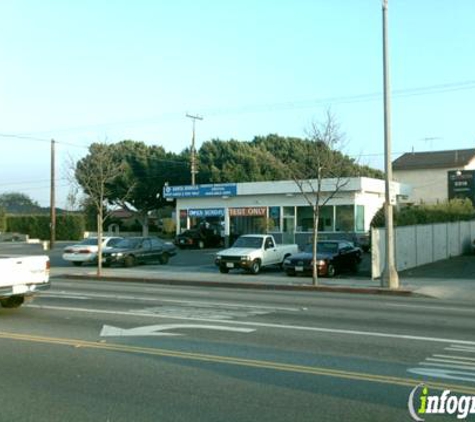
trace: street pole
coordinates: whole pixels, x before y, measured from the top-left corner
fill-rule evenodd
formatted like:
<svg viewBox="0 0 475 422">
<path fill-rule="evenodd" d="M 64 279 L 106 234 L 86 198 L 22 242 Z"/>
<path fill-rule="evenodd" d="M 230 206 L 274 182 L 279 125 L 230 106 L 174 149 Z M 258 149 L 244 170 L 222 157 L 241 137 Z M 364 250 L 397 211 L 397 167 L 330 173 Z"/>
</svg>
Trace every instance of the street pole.
<svg viewBox="0 0 475 422">
<path fill-rule="evenodd" d="M 385 267 L 382 276 L 381 283 L 382 287 L 393 289 L 399 288 L 399 280 L 395 264 L 394 234 L 393 223 L 393 208 L 391 190 L 392 173 L 391 152 L 391 129 L 390 88 L 390 83 L 388 57 L 388 33 L 387 26 L 388 0 L 382 0 L 383 28 L 383 62 L 384 84 L 384 130 L 385 152 L 385 202 L 384 206 L 385 214 Z"/>
<path fill-rule="evenodd" d="M 203 120 L 203 117 L 196 115 L 192 115 L 186 114 L 186 117 L 191 118 L 193 121 L 192 141 L 191 148 L 191 184 L 195 186 L 195 178 L 197 173 L 198 173 L 197 169 L 196 160 L 195 136 L 195 124 L 196 120 Z"/>
<path fill-rule="evenodd" d="M 56 221 L 55 188 L 55 141 L 51 139 L 51 175 L 50 198 L 50 249 L 53 249 L 55 241 L 56 235 Z"/>
</svg>

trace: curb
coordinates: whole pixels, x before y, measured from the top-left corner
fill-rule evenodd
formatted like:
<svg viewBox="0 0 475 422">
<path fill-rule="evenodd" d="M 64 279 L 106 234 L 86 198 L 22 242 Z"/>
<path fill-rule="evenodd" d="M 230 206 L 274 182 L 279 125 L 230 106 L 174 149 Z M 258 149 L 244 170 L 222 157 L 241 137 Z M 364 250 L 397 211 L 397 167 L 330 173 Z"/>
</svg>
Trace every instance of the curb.
<svg viewBox="0 0 475 422">
<path fill-rule="evenodd" d="M 268 284 L 241 282 L 223 282 L 203 281 L 181 280 L 162 279 L 141 277 L 132 277 L 102 276 L 99 280 L 104 281 L 136 282 L 165 285 L 184 286 L 193 286 L 223 288 L 236 288 L 262 290 L 291 291 L 327 292 L 336 293 L 368 294 L 377 295 L 408 296 L 413 295 L 413 291 L 409 289 L 402 289 L 394 290 L 378 287 L 360 287 L 320 285 L 316 286 L 310 285 L 290 285 Z M 62 274 L 51 277 L 54 278 L 60 278 L 82 280 L 98 280 L 98 276 L 94 275 Z"/>
</svg>

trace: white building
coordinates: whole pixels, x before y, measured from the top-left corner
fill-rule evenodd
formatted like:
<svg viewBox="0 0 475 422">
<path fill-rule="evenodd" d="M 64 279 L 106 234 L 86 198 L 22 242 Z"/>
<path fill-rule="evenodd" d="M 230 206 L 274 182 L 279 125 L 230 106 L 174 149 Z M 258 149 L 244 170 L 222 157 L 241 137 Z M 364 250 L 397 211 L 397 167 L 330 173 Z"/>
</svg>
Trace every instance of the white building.
<svg viewBox="0 0 475 422">
<path fill-rule="evenodd" d="M 475 170 L 475 149 L 463 149 L 461 150 L 454 150 L 427 152 L 413 152 L 404 154 L 392 163 L 394 180 L 412 186 L 412 193 L 409 197 L 407 202 L 418 204 L 422 203 L 433 204 L 441 202 L 445 202 L 448 198 L 448 176 L 449 172 L 454 171 Z"/>
<path fill-rule="evenodd" d="M 271 182 L 231 183 L 210 185 L 168 186 L 164 188 L 164 197 L 176 200 L 176 215 L 177 233 L 196 225 L 202 220 L 214 223 L 219 223 L 223 226 L 226 243 L 241 234 L 267 231 L 275 236 L 278 242 L 305 244 L 311 240 L 313 221 L 312 208 L 295 181 L 269 181 Z M 320 203 L 331 197 L 320 210 L 319 232 L 328 238 L 345 237 L 353 239 L 367 236 L 373 216 L 383 206 L 385 198 L 385 185 L 383 180 L 367 178 L 351 178 L 343 180 L 331 179 L 322 180 L 321 199 Z M 393 182 L 391 191 L 395 201 L 410 194 L 410 187 Z M 303 189 L 309 198 L 313 196 L 317 185 L 317 180 L 310 180 L 303 183 Z"/>
</svg>

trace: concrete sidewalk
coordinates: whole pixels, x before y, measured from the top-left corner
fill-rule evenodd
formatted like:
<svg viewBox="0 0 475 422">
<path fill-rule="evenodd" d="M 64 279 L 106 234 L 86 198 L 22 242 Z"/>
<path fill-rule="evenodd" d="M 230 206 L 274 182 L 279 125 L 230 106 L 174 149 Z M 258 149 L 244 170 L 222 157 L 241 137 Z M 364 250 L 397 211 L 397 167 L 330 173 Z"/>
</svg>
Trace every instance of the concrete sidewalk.
<svg viewBox="0 0 475 422">
<path fill-rule="evenodd" d="M 103 280 L 120 281 L 137 281 L 151 283 L 174 285 L 201 286 L 231 288 L 242 288 L 305 291 L 313 290 L 330 292 L 349 293 L 383 294 L 405 296 L 415 293 L 413 289 L 402 287 L 396 291 L 380 288 L 379 281 L 363 278 L 319 278 L 319 286 L 313 286 L 311 277 L 289 277 L 281 271 L 275 270 L 264 270 L 260 274 L 254 275 L 239 271 L 222 274 L 213 266 L 182 267 L 155 265 L 148 265 L 129 268 L 103 268 L 102 273 Z M 73 279 L 97 279 L 97 269 L 91 265 L 85 267 L 67 267 L 53 268 L 51 272 L 52 277 L 63 277 Z"/>
</svg>

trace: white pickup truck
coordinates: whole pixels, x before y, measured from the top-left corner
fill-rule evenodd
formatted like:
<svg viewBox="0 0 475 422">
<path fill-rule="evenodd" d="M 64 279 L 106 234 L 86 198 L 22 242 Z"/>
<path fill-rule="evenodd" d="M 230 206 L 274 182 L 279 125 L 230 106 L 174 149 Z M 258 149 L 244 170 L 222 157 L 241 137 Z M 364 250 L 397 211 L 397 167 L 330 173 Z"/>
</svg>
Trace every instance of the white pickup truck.
<svg viewBox="0 0 475 422">
<path fill-rule="evenodd" d="M 297 244 L 278 245 L 272 235 L 263 235 L 253 234 L 240 236 L 232 246 L 232 247 L 221 251 L 216 254 L 215 263 L 218 267 L 221 273 L 228 273 L 230 269 L 239 268 L 244 269 L 253 274 L 257 274 L 262 267 L 273 265 L 282 265 L 284 260 L 289 256 L 298 252 L 299 248 Z"/>
<path fill-rule="evenodd" d="M 10 256 L 0 255 L 0 306 L 7 308 L 17 308 L 23 304 L 25 298 L 34 296 L 39 291 L 48 289 L 50 286 L 49 276 L 50 268 L 50 262 L 48 256 Z"/>
</svg>

